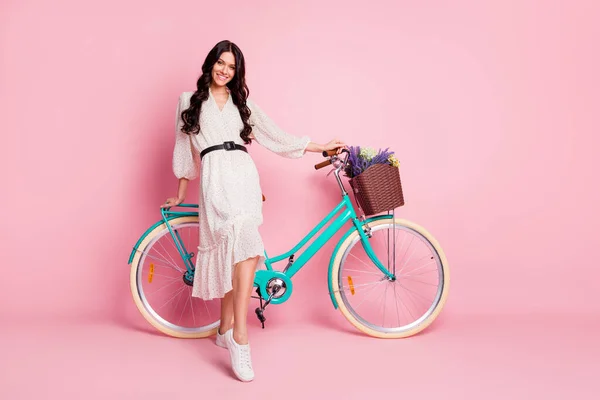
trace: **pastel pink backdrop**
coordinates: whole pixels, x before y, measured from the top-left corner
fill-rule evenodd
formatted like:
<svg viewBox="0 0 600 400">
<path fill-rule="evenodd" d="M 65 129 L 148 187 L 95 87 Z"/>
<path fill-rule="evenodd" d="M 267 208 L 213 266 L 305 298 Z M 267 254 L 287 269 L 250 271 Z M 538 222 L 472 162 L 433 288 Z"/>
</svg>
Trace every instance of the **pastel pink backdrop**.
<svg viewBox="0 0 600 400">
<path fill-rule="evenodd" d="M 149 329 L 136 310 L 129 294 L 127 257 L 138 236 L 158 218 L 158 205 L 177 190 L 171 167 L 175 105 L 180 92 L 193 89 L 205 55 L 218 40 L 231 39 L 245 51 L 251 96 L 282 127 L 293 134 L 307 134 L 321 144 L 337 136 L 350 144 L 392 148 L 399 156 L 407 203 L 397 213 L 426 227 L 441 243 L 451 264 L 452 284 L 447 306 L 428 334 L 409 341 L 376 343 L 389 356 L 375 360 L 389 372 L 365 370 L 347 372 L 359 356 L 368 365 L 375 342 L 321 328 L 346 324 L 330 304 L 326 284 L 326 266 L 333 243 L 325 247 L 297 277 L 294 296 L 287 304 L 269 309 L 269 328 L 257 336 L 256 320 L 251 323 L 256 369 L 264 383 L 298 384 L 297 375 L 313 372 L 312 381 L 323 393 L 337 394 L 331 373 L 358 383 L 346 398 L 371 396 L 373 386 L 385 380 L 384 391 L 399 377 L 405 378 L 404 393 L 446 395 L 450 387 L 458 398 L 491 398 L 489 387 L 498 398 L 516 398 L 513 390 L 530 399 L 547 389 L 546 398 L 574 393 L 597 363 L 596 336 L 600 311 L 597 259 L 600 191 L 598 185 L 599 107 L 598 3 L 593 1 L 448 1 L 426 2 L 392 1 L 312 1 L 146 2 L 3 1 L 0 16 L 0 130 L 2 134 L 0 236 L 3 269 L 0 279 L 0 324 L 6 334 L 2 378 L 15 393 L 65 385 L 61 391 L 89 390 L 101 398 L 119 393 L 163 393 L 160 386 L 136 387 L 125 380 L 148 381 L 141 363 L 168 374 L 163 365 L 176 365 L 166 388 L 181 388 L 181 371 L 192 371 L 216 384 L 232 380 L 211 344 L 164 341 L 131 328 Z M 302 236 L 340 200 L 333 179 L 312 168 L 322 158 L 314 152 L 299 160 L 285 160 L 256 145 L 252 147 L 266 197 L 263 235 L 270 254 L 282 252 Z M 291 375 L 272 364 L 273 353 L 296 360 Z M 314 364 L 324 346 L 336 352 L 337 358 Z M 66 382 L 57 365 L 86 375 Z M 560 376 L 561 391 L 546 386 L 551 375 Z M 45 371 L 35 386 L 29 386 L 31 371 Z M 199 181 L 194 181 L 188 200 L 194 201 Z M 119 390 L 105 385 L 120 381 Z"/>
<path fill-rule="evenodd" d="M 595 260 L 599 194 L 595 156 L 598 146 L 598 56 L 594 43 L 599 31 L 592 18 L 595 3 L 477 2 L 380 2 L 378 7 L 352 6 L 344 2 L 228 2 L 234 11 L 222 12 L 220 4 L 192 2 L 133 2 L 103 3 L 15 1 L 3 4 L 0 108 L 3 140 L 2 175 L 2 239 L 4 268 L 0 293 L 1 314 L 83 314 L 112 319 L 133 308 L 127 290 L 127 256 L 138 235 L 158 217 L 158 204 L 175 193 L 176 183 L 171 171 L 174 108 L 180 92 L 193 89 L 205 54 L 217 41 L 227 38 L 239 44 L 247 57 L 249 87 L 254 98 L 280 126 L 294 134 L 308 134 L 319 143 L 337 136 L 352 145 L 389 146 L 399 154 L 407 204 L 398 213 L 425 226 L 439 239 L 450 261 L 453 283 L 445 316 L 458 313 L 495 313 L 563 311 L 599 312 L 600 303 L 593 300 L 599 276 Z M 333 179 L 311 167 L 321 159 L 314 153 L 290 162 L 256 146 L 252 148 L 266 195 L 264 237 L 271 254 L 287 249 L 339 200 Z M 297 291 L 286 312 L 330 307 L 325 284 L 328 245 L 298 277 Z"/>
</svg>

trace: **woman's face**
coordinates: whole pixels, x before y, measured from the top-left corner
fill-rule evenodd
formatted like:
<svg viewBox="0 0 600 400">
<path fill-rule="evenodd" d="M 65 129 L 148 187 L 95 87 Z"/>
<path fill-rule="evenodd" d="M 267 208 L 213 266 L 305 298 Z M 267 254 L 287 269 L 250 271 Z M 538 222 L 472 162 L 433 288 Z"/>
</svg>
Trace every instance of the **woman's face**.
<svg viewBox="0 0 600 400">
<path fill-rule="evenodd" d="M 213 83 L 219 86 L 224 86 L 232 80 L 235 74 L 235 58 L 232 52 L 223 52 L 220 56 L 217 62 L 213 65 L 212 75 Z"/>
</svg>

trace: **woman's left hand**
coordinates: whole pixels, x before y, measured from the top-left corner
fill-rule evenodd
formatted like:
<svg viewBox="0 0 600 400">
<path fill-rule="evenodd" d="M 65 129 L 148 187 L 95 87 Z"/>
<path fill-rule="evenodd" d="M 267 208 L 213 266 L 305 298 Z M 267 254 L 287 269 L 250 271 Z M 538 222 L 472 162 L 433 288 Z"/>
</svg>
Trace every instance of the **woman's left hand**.
<svg viewBox="0 0 600 400">
<path fill-rule="evenodd" d="M 340 140 L 336 138 L 324 145 L 323 149 L 324 151 L 335 150 L 337 149 L 336 154 L 340 154 L 342 150 L 342 149 L 347 148 L 346 144 Z"/>
</svg>

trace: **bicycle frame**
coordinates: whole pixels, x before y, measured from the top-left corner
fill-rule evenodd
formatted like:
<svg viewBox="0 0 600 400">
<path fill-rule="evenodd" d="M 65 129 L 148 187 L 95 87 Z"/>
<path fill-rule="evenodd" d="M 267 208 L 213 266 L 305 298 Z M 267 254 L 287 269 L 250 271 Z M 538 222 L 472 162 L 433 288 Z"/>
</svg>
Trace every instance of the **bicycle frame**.
<svg viewBox="0 0 600 400">
<path fill-rule="evenodd" d="M 371 221 L 382 218 L 391 218 L 391 216 L 379 216 L 361 221 L 357 215 L 353 205 L 339 177 L 339 167 L 335 174 L 342 193 L 342 199 L 340 203 L 311 230 L 307 235 L 290 250 L 282 254 L 270 258 L 264 250 L 266 270 L 256 270 L 254 285 L 258 287 L 262 296 L 266 301 L 268 292 L 267 287 L 270 281 L 274 279 L 281 279 L 286 285 L 286 290 L 282 296 L 271 299 L 271 303 L 276 304 L 283 303 L 292 295 L 292 285 L 291 278 L 341 229 L 346 222 L 352 220 L 352 226 L 337 244 L 329 265 L 329 275 L 331 273 L 333 258 L 338 250 L 341 243 L 356 230 L 359 234 L 363 248 L 368 256 L 374 264 L 383 274 L 387 279 L 395 279 L 394 274 L 388 270 L 376 256 L 370 244 L 364 228 Z M 128 263 L 131 263 L 140 243 L 147 234 L 161 224 L 166 225 L 186 266 L 186 277 L 192 282 L 195 266 L 191 260 L 195 254 L 186 250 L 177 231 L 173 230 L 169 222 L 173 219 L 184 216 L 198 216 L 198 212 L 189 212 L 171 211 L 167 209 L 161 209 L 162 220 L 157 222 L 142 235 L 134 247 Z M 272 264 L 288 259 L 288 263 L 282 271 L 273 270 Z M 328 227 L 294 259 L 295 254 L 320 232 L 329 223 Z M 333 295 L 333 288 L 329 287 L 329 291 L 334 307 L 338 307 Z M 178 206 L 197 208 L 197 204 L 182 204 Z M 331 278 L 328 283 L 331 285 Z"/>
<path fill-rule="evenodd" d="M 273 257 L 268 257 L 265 249 L 265 264 L 266 270 L 257 270 L 253 284 L 261 289 L 261 294 L 266 300 L 265 291 L 269 280 L 276 278 L 283 280 L 287 285 L 287 290 L 283 296 L 271 300 L 271 304 L 279 304 L 285 302 L 291 295 L 291 279 L 342 227 L 345 223 L 351 220 L 353 225 L 345 234 L 338 243 L 332 256 L 329 267 L 329 275 L 331 272 L 333 259 L 341 243 L 356 230 L 359 234 L 362 245 L 367 255 L 388 279 L 395 279 L 394 275 L 379 260 L 371 247 L 364 229 L 364 225 L 373 220 L 392 217 L 387 215 L 379 216 L 362 221 L 358 217 L 347 193 L 343 193 L 341 202 L 293 248 L 287 252 Z M 329 222 L 331 223 L 293 262 L 293 256 Z M 283 271 L 276 271 L 272 269 L 272 264 L 286 259 L 290 260 Z M 333 288 L 329 287 L 330 296 L 335 308 L 337 308 L 337 303 L 333 295 Z M 333 219 L 338 213 L 338 217 Z"/>
</svg>

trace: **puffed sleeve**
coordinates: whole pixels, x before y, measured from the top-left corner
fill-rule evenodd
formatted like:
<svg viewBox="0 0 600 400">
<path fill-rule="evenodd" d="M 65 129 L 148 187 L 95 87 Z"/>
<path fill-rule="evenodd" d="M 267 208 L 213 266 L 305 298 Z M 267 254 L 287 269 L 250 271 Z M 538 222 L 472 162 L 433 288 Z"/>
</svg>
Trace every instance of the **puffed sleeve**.
<svg viewBox="0 0 600 400">
<path fill-rule="evenodd" d="M 178 179 L 185 178 L 192 180 L 198 177 L 200 161 L 199 154 L 192 142 L 192 137 L 181 131 L 183 125 L 183 121 L 181 117 L 181 112 L 188 108 L 190 103 L 190 93 L 183 93 L 179 98 L 176 114 L 175 141 L 172 164 L 174 174 Z"/>
<path fill-rule="evenodd" d="M 291 158 L 299 158 L 303 156 L 306 148 L 310 141 L 309 136 L 295 136 L 287 133 L 278 127 L 255 103 L 248 99 L 247 104 L 251 112 L 249 122 L 252 127 L 252 133 L 258 143 L 273 152 L 284 157 Z"/>
</svg>

